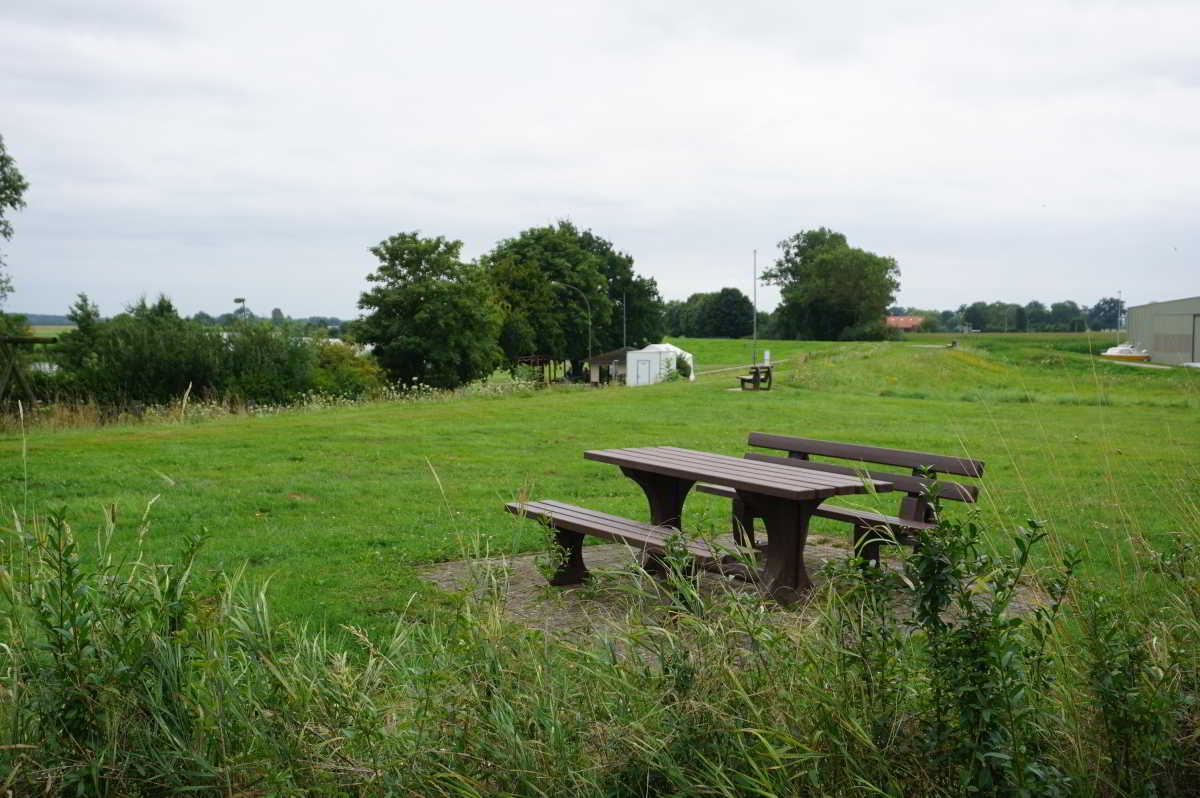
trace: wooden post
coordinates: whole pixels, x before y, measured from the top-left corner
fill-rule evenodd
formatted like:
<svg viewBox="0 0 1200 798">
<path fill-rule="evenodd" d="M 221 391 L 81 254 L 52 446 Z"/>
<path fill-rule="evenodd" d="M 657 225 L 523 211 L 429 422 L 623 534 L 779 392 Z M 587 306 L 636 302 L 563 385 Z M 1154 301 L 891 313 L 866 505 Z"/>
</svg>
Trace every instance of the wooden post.
<svg viewBox="0 0 1200 798">
<path fill-rule="evenodd" d="M 10 386 L 18 386 L 31 407 L 36 401 L 29 385 L 20 367 L 17 347 L 21 345 L 33 345 L 45 343 L 56 343 L 58 339 L 54 337 L 20 336 L 0 336 L 0 403 L 9 391 Z M 17 393 L 15 387 L 11 393 Z"/>
</svg>

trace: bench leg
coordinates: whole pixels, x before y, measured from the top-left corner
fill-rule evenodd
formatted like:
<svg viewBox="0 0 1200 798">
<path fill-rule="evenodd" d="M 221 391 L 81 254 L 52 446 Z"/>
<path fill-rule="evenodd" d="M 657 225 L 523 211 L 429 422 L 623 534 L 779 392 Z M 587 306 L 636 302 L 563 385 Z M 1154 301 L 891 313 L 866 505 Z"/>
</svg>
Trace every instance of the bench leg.
<svg viewBox="0 0 1200 798">
<path fill-rule="evenodd" d="M 736 498 L 732 501 L 731 522 L 731 528 L 735 543 L 740 547 L 751 547 L 755 546 L 754 527 L 754 517 L 742 500 Z"/>
<path fill-rule="evenodd" d="M 881 541 L 879 533 L 870 527 L 862 525 L 855 525 L 853 531 L 854 540 L 853 547 L 856 556 L 862 558 L 865 566 L 880 565 L 879 549 Z"/>
<path fill-rule="evenodd" d="M 555 530 L 555 541 L 560 559 L 558 569 L 548 582 L 553 586 L 562 586 L 582 583 L 590 578 L 590 574 L 583 560 L 582 553 L 583 533 L 564 530 Z"/>
</svg>

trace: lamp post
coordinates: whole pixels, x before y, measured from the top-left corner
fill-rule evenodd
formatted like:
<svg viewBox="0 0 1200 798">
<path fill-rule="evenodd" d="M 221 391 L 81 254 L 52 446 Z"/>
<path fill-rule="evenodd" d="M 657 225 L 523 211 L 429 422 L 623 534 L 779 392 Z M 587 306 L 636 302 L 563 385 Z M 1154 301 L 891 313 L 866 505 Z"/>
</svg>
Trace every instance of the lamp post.
<svg viewBox="0 0 1200 798">
<path fill-rule="evenodd" d="M 588 357 L 589 369 L 592 364 L 590 360 L 592 352 L 592 338 L 591 315 L 590 302 L 584 292 L 576 286 L 551 279 L 551 284 L 559 287 L 570 288 L 578 292 L 584 300 L 587 311 L 588 337 Z"/>
</svg>

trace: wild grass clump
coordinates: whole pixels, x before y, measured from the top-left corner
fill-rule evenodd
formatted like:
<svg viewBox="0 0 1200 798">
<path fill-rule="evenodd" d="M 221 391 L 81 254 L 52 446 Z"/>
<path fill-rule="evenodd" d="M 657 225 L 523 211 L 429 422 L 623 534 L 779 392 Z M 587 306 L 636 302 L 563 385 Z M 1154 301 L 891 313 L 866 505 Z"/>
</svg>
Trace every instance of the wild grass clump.
<svg viewBox="0 0 1200 798">
<path fill-rule="evenodd" d="M 531 396 L 540 388 L 536 383 L 519 381 L 472 383 L 453 390 L 436 389 L 418 381 L 383 384 L 362 393 L 342 393 L 311 390 L 300 392 L 286 402 L 249 401 L 238 394 L 229 393 L 219 397 L 199 397 L 186 390 L 180 396 L 160 404 L 137 402 L 103 403 L 91 398 L 79 399 L 65 398 L 50 402 L 38 403 L 34 408 L 0 408 L 0 434 L 18 433 L 23 429 L 57 430 L 109 426 L 172 423 L 196 423 L 233 416 L 264 416 L 296 412 L 313 412 L 340 408 L 359 407 L 378 403 L 443 402 L 466 398 L 496 398 Z M 551 391 L 579 390 L 586 386 L 552 386 Z"/>
<path fill-rule="evenodd" d="M 110 557 L 111 516 L 99 532 L 99 558 L 85 565 L 68 520 L 54 513 L 5 530 L 0 576 L 5 645 L 0 650 L 0 786 L 14 794 L 153 795 L 173 793 L 487 796 L 492 795 L 1158 795 L 1187 794 L 1197 782 L 1198 607 L 1193 534 L 1153 560 L 1167 579 L 1167 599 L 1152 608 L 1074 590 L 1074 555 L 1044 574 L 1030 574 L 1030 552 L 1045 535 L 1033 525 L 1018 534 L 1009 555 L 986 554 L 973 523 L 946 523 L 896 568 L 836 566 L 800 622 L 742 591 L 703 591 L 683 562 L 675 562 L 667 578 L 670 605 L 632 602 L 624 627 L 607 637 L 555 640 L 504 620 L 501 590 L 485 590 L 455 613 L 402 622 L 382 640 L 351 629 L 351 648 L 335 646 L 325 635 L 272 622 L 264 589 L 252 589 L 238 577 L 197 570 L 198 537 L 181 541 L 179 555 L 168 564 Z M 1017 586 L 1037 583 L 1045 600 L 1029 611 L 1016 611 Z"/>
</svg>

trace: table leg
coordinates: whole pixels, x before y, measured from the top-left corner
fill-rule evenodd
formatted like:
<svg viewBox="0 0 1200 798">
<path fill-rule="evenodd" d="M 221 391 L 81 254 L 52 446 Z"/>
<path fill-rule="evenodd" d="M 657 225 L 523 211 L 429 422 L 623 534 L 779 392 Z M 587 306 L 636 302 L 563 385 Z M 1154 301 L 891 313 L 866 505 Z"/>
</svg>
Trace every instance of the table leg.
<svg viewBox="0 0 1200 798">
<path fill-rule="evenodd" d="M 797 601 L 812 585 L 805 566 L 804 556 L 809 520 L 820 501 L 802 502 L 761 495 L 739 492 L 739 496 L 764 522 L 768 538 L 763 579 L 766 593 L 783 605 Z"/>
<path fill-rule="evenodd" d="M 621 466 L 622 472 L 641 487 L 647 498 L 650 511 L 650 524 L 681 529 L 682 508 L 687 495 L 695 481 L 658 474 L 640 471 L 629 467 Z M 643 558 L 643 568 L 650 574 L 661 574 L 666 572 L 666 565 L 659 556 L 647 551 Z"/>
</svg>

